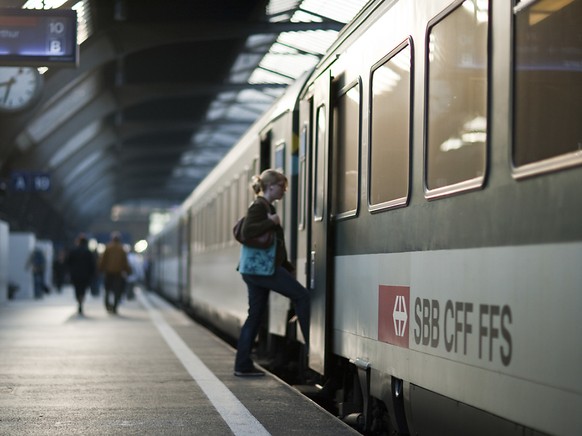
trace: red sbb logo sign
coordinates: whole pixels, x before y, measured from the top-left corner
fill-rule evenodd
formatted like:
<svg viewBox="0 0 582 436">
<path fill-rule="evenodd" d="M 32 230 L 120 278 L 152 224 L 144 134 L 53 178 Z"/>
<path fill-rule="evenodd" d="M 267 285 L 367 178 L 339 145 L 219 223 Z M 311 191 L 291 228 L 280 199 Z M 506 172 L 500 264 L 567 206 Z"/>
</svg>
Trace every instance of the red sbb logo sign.
<svg viewBox="0 0 582 436">
<path fill-rule="evenodd" d="M 409 348 L 409 326 L 410 312 L 409 308 L 410 292 L 410 288 L 402 286 L 393 286 L 379 285 L 379 292 L 378 337 L 380 341 L 406 348 Z"/>
</svg>

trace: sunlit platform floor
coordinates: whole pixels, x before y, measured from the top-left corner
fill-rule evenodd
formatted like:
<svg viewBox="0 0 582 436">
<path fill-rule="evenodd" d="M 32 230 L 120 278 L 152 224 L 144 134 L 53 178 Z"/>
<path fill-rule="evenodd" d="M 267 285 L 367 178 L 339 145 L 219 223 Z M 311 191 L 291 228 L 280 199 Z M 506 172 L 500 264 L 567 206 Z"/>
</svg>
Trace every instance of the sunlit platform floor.
<svg viewBox="0 0 582 436">
<path fill-rule="evenodd" d="M 0 305 L 0 435 L 258 435 L 262 434 L 285 435 L 295 434 L 332 435 L 357 434 L 350 428 L 271 374 L 258 378 L 238 378 L 233 375 L 234 350 L 153 293 L 138 290 L 135 300 L 122 302 L 117 315 L 107 314 L 101 297 L 86 296 L 83 315 L 78 315 L 73 290 L 69 285 L 61 294 L 50 293 L 40 300 L 12 300 Z"/>
</svg>

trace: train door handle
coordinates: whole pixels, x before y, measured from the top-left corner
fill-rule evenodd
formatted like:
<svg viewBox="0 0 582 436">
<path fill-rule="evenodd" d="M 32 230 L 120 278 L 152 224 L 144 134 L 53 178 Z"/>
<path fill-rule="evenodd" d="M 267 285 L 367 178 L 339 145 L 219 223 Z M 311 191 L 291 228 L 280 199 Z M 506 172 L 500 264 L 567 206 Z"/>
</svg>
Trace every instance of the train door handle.
<svg viewBox="0 0 582 436">
<path fill-rule="evenodd" d="M 315 251 L 311 251 L 311 256 L 310 263 L 311 261 L 310 274 L 310 289 L 315 289 L 315 263 L 316 253 Z"/>
</svg>

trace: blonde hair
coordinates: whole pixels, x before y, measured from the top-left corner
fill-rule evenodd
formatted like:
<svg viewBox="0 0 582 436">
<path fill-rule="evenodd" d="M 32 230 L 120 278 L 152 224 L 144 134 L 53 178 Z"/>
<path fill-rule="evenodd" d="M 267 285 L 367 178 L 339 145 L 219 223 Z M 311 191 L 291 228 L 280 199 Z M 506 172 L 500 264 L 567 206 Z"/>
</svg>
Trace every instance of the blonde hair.
<svg viewBox="0 0 582 436">
<path fill-rule="evenodd" d="M 272 169 L 267 169 L 259 175 L 255 175 L 252 177 L 250 185 L 255 194 L 259 194 L 261 192 L 265 192 L 268 186 L 282 182 L 284 182 L 286 186 L 288 182 L 286 176 L 280 172 Z"/>
</svg>

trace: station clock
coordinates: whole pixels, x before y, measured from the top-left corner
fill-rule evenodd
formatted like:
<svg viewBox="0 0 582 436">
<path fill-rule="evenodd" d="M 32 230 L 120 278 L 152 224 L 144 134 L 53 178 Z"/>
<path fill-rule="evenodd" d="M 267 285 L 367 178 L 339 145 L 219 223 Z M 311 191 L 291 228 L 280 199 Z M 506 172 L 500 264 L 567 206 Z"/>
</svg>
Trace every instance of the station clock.
<svg viewBox="0 0 582 436">
<path fill-rule="evenodd" d="M 0 67 L 0 111 L 7 112 L 17 112 L 28 108 L 39 99 L 42 86 L 42 77 L 36 68 L 30 67 Z"/>
</svg>

